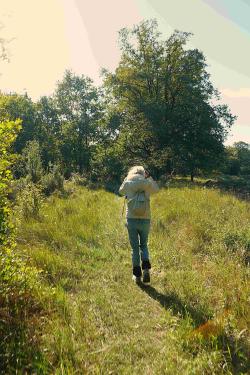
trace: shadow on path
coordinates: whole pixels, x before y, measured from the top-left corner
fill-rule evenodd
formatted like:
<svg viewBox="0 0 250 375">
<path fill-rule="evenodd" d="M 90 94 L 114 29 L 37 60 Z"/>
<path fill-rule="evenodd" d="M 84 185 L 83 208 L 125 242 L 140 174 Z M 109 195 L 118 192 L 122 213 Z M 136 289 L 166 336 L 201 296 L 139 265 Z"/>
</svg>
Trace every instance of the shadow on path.
<svg viewBox="0 0 250 375">
<path fill-rule="evenodd" d="M 227 357 L 227 361 L 232 367 L 232 374 L 246 374 L 250 367 L 249 346 L 246 336 L 242 335 L 240 339 L 227 334 L 226 332 L 222 332 L 221 334 L 217 336 L 217 350 L 221 350 Z M 137 285 L 152 298 L 161 304 L 166 310 L 171 309 L 175 315 L 179 315 L 183 318 L 188 317 L 192 318 L 195 328 L 203 324 L 212 317 L 207 315 L 200 309 L 195 309 L 191 306 L 182 302 L 178 296 L 174 293 L 167 294 L 163 294 L 158 291 L 153 287 L 149 285 L 148 286 L 141 283 Z"/>
<path fill-rule="evenodd" d="M 189 305 L 182 302 L 180 298 L 174 293 L 167 294 L 163 294 L 158 291 L 153 287 L 149 285 L 139 284 L 137 285 L 152 298 L 161 304 L 166 310 L 171 309 L 175 315 L 179 315 L 183 318 L 190 316 L 192 319 L 196 327 L 206 322 L 206 321 L 212 317 L 207 315 L 204 312 L 204 311 L 196 309 Z"/>
</svg>

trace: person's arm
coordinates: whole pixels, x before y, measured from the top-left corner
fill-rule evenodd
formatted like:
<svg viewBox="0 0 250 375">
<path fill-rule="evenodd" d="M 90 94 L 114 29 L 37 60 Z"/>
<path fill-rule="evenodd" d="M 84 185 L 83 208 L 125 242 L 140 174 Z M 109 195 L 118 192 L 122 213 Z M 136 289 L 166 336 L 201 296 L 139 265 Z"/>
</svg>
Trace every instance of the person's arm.
<svg viewBox="0 0 250 375">
<path fill-rule="evenodd" d="M 119 189 L 119 194 L 122 195 L 126 195 L 126 179 L 125 179 Z"/>
<path fill-rule="evenodd" d="M 137 191 L 144 191 L 150 194 L 158 193 L 159 189 L 158 185 L 150 176 L 144 179 L 140 179 L 139 181 L 128 181 L 127 183 L 127 187 L 129 186 L 130 191 L 136 192 Z"/>
<path fill-rule="evenodd" d="M 146 188 L 148 192 L 148 193 L 153 194 L 158 192 L 159 191 L 159 187 L 158 185 L 153 179 L 148 171 L 149 170 L 145 170 L 145 178 L 147 182 L 148 180 L 148 183 L 146 187 Z"/>
<path fill-rule="evenodd" d="M 157 183 L 155 182 L 151 176 L 150 176 L 145 179 L 145 191 L 146 191 L 151 194 L 157 193 L 159 191 L 159 187 Z"/>
</svg>

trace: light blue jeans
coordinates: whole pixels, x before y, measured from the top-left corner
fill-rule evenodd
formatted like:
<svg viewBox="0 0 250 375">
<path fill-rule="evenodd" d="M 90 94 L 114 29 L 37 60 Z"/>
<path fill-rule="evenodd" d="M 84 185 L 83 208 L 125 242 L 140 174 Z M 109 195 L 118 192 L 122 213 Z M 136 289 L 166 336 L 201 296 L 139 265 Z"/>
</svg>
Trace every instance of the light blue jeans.
<svg viewBox="0 0 250 375">
<path fill-rule="evenodd" d="M 150 219 L 132 219 L 127 218 L 127 226 L 129 237 L 130 243 L 132 250 L 131 254 L 132 256 L 132 261 L 133 267 L 140 266 L 142 261 L 149 260 L 148 242 L 148 238 L 150 227 Z"/>
</svg>

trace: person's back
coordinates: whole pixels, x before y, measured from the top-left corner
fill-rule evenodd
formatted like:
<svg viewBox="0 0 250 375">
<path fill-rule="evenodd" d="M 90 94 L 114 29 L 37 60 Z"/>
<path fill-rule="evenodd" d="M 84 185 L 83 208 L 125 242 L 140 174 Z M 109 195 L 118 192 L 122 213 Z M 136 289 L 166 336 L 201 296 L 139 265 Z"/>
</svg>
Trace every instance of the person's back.
<svg viewBox="0 0 250 375">
<path fill-rule="evenodd" d="M 159 191 L 159 188 L 155 181 L 151 177 L 147 177 L 147 178 L 140 174 L 135 174 L 127 177 L 124 181 L 119 190 L 120 195 L 126 195 L 128 201 L 134 198 L 138 192 L 145 191 L 145 196 L 148 203 L 147 208 L 144 215 L 138 215 L 134 214 L 128 204 L 127 207 L 126 218 L 151 219 L 150 204 L 150 195 Z"/>
<path fill-rule="evenodd" d="M 143 282 L 149 282 L 150 280 L 149 270 L 151 266 L 149 259 L 149 253 L 147 244 L 150 227 L 151 212 L 150 209 L 150 195 L 159 191 L 159 188 L 157 184 L 143 167 L 137 166 L 131 169 L 122 184 L 119 190 L 119 193 L 126 196 L 128 204 L 127 205 L 126 215 L 129 238 L 132 249 L 132 253 L 133 275 L 135 280 L 139 282 L 142 274 L 141 271 L 141 263 L 142 261 L 143 277 Z M 145 197 L 145 210 L 141 212 L 134 210 L 134 203 L 130 204 L 133 200 L 137 199 L 138 193 L 143 193 Z"/>
</svg>

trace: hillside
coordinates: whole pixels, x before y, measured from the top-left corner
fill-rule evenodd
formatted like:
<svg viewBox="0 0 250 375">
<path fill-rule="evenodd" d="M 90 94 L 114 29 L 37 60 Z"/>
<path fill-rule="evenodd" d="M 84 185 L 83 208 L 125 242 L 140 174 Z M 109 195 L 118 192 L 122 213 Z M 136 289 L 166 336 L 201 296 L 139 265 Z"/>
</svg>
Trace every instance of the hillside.
<svg viewBox="0 0 250 375">
<path fill-rule="evenodd" d="M 17 367 L 31 369 L 37 373 L 76 374 L 176 374 L 245 374 L 249 369 L 249 344 L 247 336 L 249 325 L 249 289 L 247 265 L 249 258 L 247 254 L 250 249 L 250 215 L 249 204 L 217 190 L 174 186 L 170 186 L 152 198 L 153 215 L 150 242 L 152 266 L 152 281 L 150 286 L 140 287 L 132 283 L 130 252 L 124 220 L 121 216 L 123 199 L 113 194 L 100 190 L 89 190 L 83 187 L 70 186 L 71 194 L 60 196 L 53 195 L 44 204 L 39 218 L 25 220 L 18 226 L 18 251 L 28 257 L 30 263 L 41 270 L 40 276 L 43 287 L 43 309 L 36 317 L 35 334 L 38 338 L 39 354 L 29 365 L 21 361 Z"/>
</svg>

